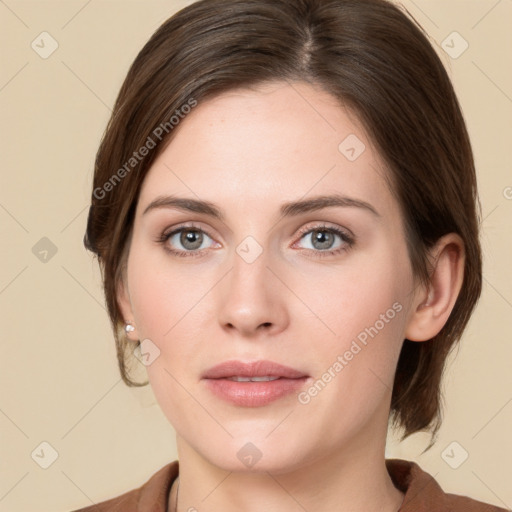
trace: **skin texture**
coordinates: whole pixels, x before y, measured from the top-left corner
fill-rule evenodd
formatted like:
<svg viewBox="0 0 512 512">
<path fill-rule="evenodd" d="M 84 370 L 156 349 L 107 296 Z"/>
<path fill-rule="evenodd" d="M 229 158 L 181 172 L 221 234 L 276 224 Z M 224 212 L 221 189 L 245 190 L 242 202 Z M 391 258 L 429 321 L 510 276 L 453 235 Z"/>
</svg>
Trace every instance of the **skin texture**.
<svg viewBox="0 0 512 512">
<path fill-rule="evenodd" d="M 161 409 L 176 430 L 180 468 L 179 511 L 194 507 L 202 511 L 266 511 L 397 511 L 404 496 L 393 485 L 385 467 L 384 451 L 393 377 L 404 337 L 419 342 L 435 336 L 449 317 L 462 283 L 464 254 L 461 239 L 452 233 L 442 238 L 431 253 L 437 263 L 430 288 L 416 284 L 410 265 L 400 210 L 384 179 L 386 168 L 355 115 L 317 86 L 300 83 L 271 83 L 257 88 L 231 91 L 197 106 L 179 126 L 171 143 L 156 159 L 142 186 L 135 217 L 124 282 L 119 286 L 119 301 L 125 320 L 135 325 L 131 339 L 149 339 L 161 353 L 147 368 L 150 383 Z M 290 366 L 310 376 L 303 390 L 310 388 L 350 347 L 359 334 L 379 320 L 395 303 L 402 307 L 350 361 L 307 404 L 300 403 L 294 393 L 262 407 L 237 407 L 211 394 L 200 377 L 212 365 L 231 359 L 247 361 L 266 359 Z M 370 203 L 379 215 L 358 207 L 332 207 L 287 218 L 279 216 L 281 203 L 335 193 Z M 157 196 L 172 195 L 214 202 L 224 212 L 224 222 L 206 215 L 162 207 L 143 212 Z M 204 231 L 198 257 L 179 257 L 168 252 L 165 247 L 186 252 L 179 233 L 163 243 L 159 238 L 184 222 Z M 319 224 L 348 231 L 356 241 L 350 246 L 334 233 L 324 244 L 340 253 L 322 257 L 322 245 L 313 238 Z M 341 142 L 352 133 L 366 146 L 361 155 L 352 162 L 338 149 Z M 263 252 L 250 264 L 235 249 L 250 235 Z M 262 458 L 251 468 L 242 464 L 236 454 L 249 442 L 258 448 Z M 174 490 L 169 510 L 174 510 Z"/>
</svg>

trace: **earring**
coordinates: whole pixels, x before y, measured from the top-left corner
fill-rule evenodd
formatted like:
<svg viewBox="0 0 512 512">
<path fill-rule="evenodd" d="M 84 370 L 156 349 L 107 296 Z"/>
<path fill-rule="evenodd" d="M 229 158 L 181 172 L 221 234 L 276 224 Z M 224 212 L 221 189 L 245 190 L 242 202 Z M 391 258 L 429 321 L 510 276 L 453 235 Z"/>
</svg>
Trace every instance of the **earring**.
<svg viewBox="0 0 512 512">
<path fill-rule="evenodd" d="M 126 333 L 130 333 L 134 331 L 135 329 L 135 328 L 132 324 L 128 323 L 125 326 L 125 331 Z"/>
</svg>

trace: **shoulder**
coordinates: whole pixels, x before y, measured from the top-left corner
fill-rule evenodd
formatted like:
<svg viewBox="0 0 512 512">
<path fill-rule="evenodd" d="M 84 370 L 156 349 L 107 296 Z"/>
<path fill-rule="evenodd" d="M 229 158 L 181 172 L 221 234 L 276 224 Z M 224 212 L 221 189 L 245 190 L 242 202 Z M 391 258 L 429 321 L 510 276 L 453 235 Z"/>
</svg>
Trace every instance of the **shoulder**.
<svg viewBox="0 0 512 512">
<path fill-rule="evenodd" d="M 92 504 L 84 508 L 78 509 L 72 512 L 166 512 L 168 504 L 168 496 L 170 488 L 178 475 L 179 471 L 179 462 L 176 460 L 163 467 L 154 474 L 144 483 L 139 487 L 103 502 Z"/>
<path fill-rule="evenodd" d="M 414 462 L 400 459 L 386 459 L 386 467 L 396 487 L 402 491 L 405 495 L 404 501 L 399 512 L 429 512 L 433 511 L 440 512 L 507 512 L 507 509 L 484 503 L 465 496 L 461 496 L 444 492 L 440 486 L 430 474 L 422 470 L 419 465 Z"/>
</svg>

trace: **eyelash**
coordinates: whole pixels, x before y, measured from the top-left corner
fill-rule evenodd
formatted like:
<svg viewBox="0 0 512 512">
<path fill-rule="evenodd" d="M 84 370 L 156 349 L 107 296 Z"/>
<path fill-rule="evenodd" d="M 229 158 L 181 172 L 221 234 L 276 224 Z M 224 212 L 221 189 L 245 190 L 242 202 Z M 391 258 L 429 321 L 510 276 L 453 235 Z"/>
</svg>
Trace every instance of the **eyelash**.
<svg viewBox="0 0 512 512">
<path fill-rule="evenodd" d="M 307 251 L 315 252 L 315 257 L 321 258 L 336 255 L 351 249 L 355 243 L 355 237 L 340 229 L 320 223 L 316 225 L 299 230 L 299 241 L 306 235 L 316 231 L 324 231 L 338 235 L 345 245 L 339 248 L 325 250 L 303 249 Z M 178 226 L 170 232 L 164 232 L 158 237 L 156 241 L 164 246 L 165 250 L 175 256 L 182 257 L 200 257 L 206 249 L 190 251 L 181 251 L 169 248 L 166 244 L 170 238 L 176 234 L 186 230 L 199 232 L 205 234 L 212 239 L 214 238 L 205 230 L 193 224 L 187 224 Z"/>
</svg>

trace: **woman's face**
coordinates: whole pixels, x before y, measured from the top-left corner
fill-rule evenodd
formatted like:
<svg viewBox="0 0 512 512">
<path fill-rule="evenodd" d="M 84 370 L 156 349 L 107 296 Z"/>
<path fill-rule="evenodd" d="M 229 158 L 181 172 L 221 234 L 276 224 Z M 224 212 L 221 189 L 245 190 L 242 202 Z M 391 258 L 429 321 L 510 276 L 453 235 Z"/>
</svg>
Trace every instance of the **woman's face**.
<svg viewBox="0 0 512 512">
<path fill-rule="evenodd" d="M 135 216 L 124 289 L 119 292 L 124 318 L 136 325 L 135 338 L 142 340 L 150 383 L 160 406 L 178 434 L 178 447 L 191 449 L 207 461 L 227 470 L 241 471 L 257 463 L 256 469 L 280 472 L 335 455 L 381 448 L 385 438 L 394 373 L 411 309 L 413 279 L 399 206 L 386 185 L 384 166 L 357 119 L 326 92 L 303 83 L 274 83 L 252 90 L 235 90 L 197 106 L 181 123 L 173 141 L 157 158 L 143 183 Z M 244 368 L 227 368 L 224 379 L 203 378 L 212 367 L 227 361 L 249 362 L 270 361 L 294 369 L 297 375 L 266 382 L 237 382 L 227 377 L 244 373 Z M 170 197 L 212 204 L 223 218 L 206 211 L 193 211 L 171 204 Z M 314 198 L 335 198 L 327 208 Z M 276 377 L 271 369 L 260 366 L 261 373 Z"/>
</svg>

